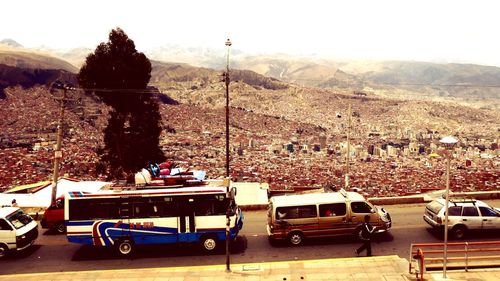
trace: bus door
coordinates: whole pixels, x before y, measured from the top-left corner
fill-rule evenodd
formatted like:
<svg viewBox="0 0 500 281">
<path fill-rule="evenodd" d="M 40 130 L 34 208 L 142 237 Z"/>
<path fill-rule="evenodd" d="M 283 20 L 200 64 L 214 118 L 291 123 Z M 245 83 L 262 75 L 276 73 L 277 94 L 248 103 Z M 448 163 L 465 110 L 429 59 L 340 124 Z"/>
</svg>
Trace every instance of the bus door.
<svg viewBox="0 0 500 281">
<path fill-rule="evenodd" d="M 120 225 L 121 231 L 120 236 L 129 236 L 130 234 L 130 220 L 132 212 L 132 205 L 130 201 L 131 200 L 125 199 L 117 203 L 119 204 L 118 208 L 120 220 L 122 223 L 121 227 Z"/>
<path fill-rule="evenodd" d="M 195 202 L 195 198 L 183 198 L 182 202 L 179 202 L 178 206 L 179 210 L 178 224 L 179 242 L 193 242 L 196 238 L 195 214 L 195 207 L 194 209 Z"/>
</svg>

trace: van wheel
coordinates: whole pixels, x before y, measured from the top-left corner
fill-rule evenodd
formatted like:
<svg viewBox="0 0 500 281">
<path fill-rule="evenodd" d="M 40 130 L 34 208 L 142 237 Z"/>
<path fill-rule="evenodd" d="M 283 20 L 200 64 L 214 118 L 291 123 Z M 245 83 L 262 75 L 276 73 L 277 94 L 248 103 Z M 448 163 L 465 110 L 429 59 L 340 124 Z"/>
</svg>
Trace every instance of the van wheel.
<svg viewBox="0 0 500 281">
<path fill-rule="evenodd" d="M 58 233 L 65 233 L 66 231 L 66 227 L 64 223 L 65 222 L 58 222 L 54 228 Z"/>
<path fill-rule="evenodd" d="M 8 253 L 8 249 L 7 246 L 3 245 L 0 245 L 0 258 L 1 258 L 5 257 Z"/>
<path fill-rule="evenodd" d="M 464 226 L 462 225 L 458 225 L 454 227 L 453 227 L 451 231 L 452 236 L 456 239 L 461 239 L 465 237 L 467 230 L 468 229 Z"/>
<path fill-rule="evenodd" d="M 296 246 L 301 245 L 303 241 L 303 234 L 299 232 L 293 232 L 289 234 L 288 239 L 290 244 Z"/>
<path fill-rule="evenodd" d="M 122 239 L 124 240 L 119 240 L 117 243 L 117 249 L 120 254 L 124 256 L 128 256 L 133 252 L 134 246 L 132 241 L 128 239 Z"/>
</svg>

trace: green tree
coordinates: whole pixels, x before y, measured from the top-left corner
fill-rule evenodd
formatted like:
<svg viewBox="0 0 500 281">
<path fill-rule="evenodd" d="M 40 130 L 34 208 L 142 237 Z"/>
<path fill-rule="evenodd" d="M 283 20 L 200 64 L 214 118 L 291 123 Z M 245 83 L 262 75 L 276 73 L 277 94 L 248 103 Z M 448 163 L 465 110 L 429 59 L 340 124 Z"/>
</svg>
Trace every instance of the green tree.
<svg viewBox="0 0 500 281">
<path fill-rule="evenodd" d="M 125 33 L 122 29 L 118 28 L 110 32 L 108 42 L 99 44 L 94 53 L 89 54 L 78 75 L 78 81 L 81 86 L 93 93 L 106 104 L 112 107 L 108 124 L 104 131 L 104 145 L 101 156 L 101 166 L 107 167 L 107 172 L 110 179 L 121 179 L 136 172 L 149 163 L 160 162 L 165 159 L 164 155 L 159 146 L 159 139 L 161 131 L 160 123 L 161 119 L 157 97 L 147 88 L 151 75 L 151 64 L 149 60 L 144 54 L 137 51 L 134 43 Z"/>
</svg>

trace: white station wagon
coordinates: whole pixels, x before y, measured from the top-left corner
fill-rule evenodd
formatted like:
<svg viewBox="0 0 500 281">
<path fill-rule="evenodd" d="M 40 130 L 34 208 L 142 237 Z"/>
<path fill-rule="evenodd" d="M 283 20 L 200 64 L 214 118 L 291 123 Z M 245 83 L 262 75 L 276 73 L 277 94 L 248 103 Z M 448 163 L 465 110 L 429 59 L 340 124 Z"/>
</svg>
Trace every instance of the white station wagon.
<svg viewBox="0 0 500 281">
<path fill-rule="evenodd" d="M 471 199 L 449 199 L 448 229 L 452 237 L 458 239 L 463 238 L 469 231 L 478 230 L 500 230 L 500 208 L 494 208 L 479 200 Z M 426 222 L 434 228 L 444 229 L 445 219 L 445 199 L 439 198 L 427 204 L 423 218 Z"/>
</svg>

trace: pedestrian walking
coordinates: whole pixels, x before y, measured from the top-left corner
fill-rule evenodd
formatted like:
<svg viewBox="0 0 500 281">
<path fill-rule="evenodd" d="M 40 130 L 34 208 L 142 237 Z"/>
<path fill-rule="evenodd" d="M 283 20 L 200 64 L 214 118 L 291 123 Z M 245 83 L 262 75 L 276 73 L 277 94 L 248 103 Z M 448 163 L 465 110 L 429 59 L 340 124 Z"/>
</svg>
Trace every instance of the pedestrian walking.
<svg viewBox="0 0 500 281">
<path fill-rule="evenodd" d="M 367 215 L 364 217 L 364 221 L 361 227 L 360 237 L 359 237 L 363 242 L 363 243 L 359 248 L 355 250 L 356 255 L 359 256 L 359 254 L 364 250 L 368 251 L 367 252 L 367 256 L 372 256 L 371 249 L 371 237 L 376 228 L 369 223 L 370 219 L 370 217 L 371 216 Z"/>
<path fill-rule="evenodd" d="M 15 198 L 14 200 L 13 198 L 12 203 L 13 208 L 14 207 L 18 207 L 18 204 Z"/>
</svg>

